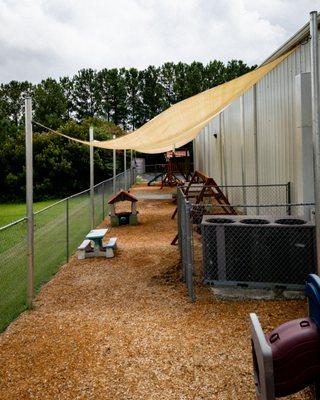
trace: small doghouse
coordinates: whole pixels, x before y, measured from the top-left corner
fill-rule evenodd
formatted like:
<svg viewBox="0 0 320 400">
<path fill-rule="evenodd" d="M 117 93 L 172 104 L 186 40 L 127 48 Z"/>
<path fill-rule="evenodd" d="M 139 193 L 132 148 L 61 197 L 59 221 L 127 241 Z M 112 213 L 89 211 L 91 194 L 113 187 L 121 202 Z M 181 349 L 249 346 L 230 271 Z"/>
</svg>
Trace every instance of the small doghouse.
<svg viewBox="0 0 320 400">
<path fill-rule="evenodd" d="M 110 206 L 110 222 L 111 226 L 117 226 L 129 224 L 130 225 L 138 225 L 138 213 L 136 207 L 136 203 L 138 199 L 127 192 L 123 190 L 121 190 L 108 201 L 108 203 Z M 116 213 L 115 206 L 117 202 L 129 201 L 131 204 L 131 212 L 124 211 L 126 212 L 120 212 Z"/>
</svg>

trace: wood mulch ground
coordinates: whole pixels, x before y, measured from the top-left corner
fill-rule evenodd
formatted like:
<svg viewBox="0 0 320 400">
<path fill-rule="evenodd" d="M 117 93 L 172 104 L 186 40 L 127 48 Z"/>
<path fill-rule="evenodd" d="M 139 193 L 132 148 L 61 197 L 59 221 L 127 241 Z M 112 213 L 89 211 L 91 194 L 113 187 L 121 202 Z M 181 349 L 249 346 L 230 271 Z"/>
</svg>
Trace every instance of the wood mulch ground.
<svg viewBox="0 0 320 400">
<path fill-rule="evenodd" d="M 22 314 L 0 337 L 0 399 L 15 399 L 117 399 L 121 400 L 138 399 L 222 399 L 254 399 L 250 345 L 249 312 L 257 312 L 266 332 L 287 320 L 306 315 L 305 301 L 224 301 L 208 297 L 195 303 L 188 302 L 185 286 L 180 282 L 178 247 L 169 245 L 176 231 L 176 222 L 170 219 L 174 206 L 170 200 L 143 200 L 138 203 L 141 226 L 112 228 L 110 235 L 118 237 L 119 248 L 115 259 L 98 258 L 78 261 L 74 256 L 41 291 L 36 300 L 34 310 Z M 138 186 L 132 192 L 142 191 L 154 193 L 160 189 Z M 296 399 L 310 399 L 306 393 L 290 397 Z"/>
</svg>

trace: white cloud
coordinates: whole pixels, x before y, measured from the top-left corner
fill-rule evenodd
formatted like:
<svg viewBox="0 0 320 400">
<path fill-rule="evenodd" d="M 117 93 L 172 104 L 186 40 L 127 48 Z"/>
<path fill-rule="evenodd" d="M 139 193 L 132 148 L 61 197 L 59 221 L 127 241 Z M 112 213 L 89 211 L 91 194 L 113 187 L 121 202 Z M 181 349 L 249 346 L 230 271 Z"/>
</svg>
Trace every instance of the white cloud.
<svg viewBox="0 0 320 400">
<path fill-rule="evenodd" d="M 12 79 L 38 81 L 49 76 L 57 77 L 76 73 L 80 69 L 86 67 L 94 68 L 132 66 L 143 68 L 150 64 L 159 65 L 166 61 L 180 61 L 189 62 L 196 60 L 207 62 L 212 59 L 220 59 L 224 61 L 235 58 L 242 59 L 249 64 L 259 63 L 277 48 L 308 20 L 310 11 L 315 8 L 320 9 L 320 0 L 186 0 L 23 0 L 1 0 L 0 5 L 0 81 L 5 82 Z"/>
</svg>

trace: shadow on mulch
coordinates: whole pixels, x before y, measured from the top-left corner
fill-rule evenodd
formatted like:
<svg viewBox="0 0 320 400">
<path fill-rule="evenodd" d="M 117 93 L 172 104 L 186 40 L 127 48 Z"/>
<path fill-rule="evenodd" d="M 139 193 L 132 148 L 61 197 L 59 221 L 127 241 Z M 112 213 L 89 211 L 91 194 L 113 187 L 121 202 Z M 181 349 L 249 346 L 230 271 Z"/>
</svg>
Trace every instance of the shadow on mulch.
<svg viewBox="0 0 320 400">
<path fill-rule="evenodd" d="M 178 262 L 159 274 L 154 276 L 150 278 L 149 286 L 161 285 L 174 286 L 180 286 L 183 282 L 181 274 L 181 262 Z"/>
</svg>

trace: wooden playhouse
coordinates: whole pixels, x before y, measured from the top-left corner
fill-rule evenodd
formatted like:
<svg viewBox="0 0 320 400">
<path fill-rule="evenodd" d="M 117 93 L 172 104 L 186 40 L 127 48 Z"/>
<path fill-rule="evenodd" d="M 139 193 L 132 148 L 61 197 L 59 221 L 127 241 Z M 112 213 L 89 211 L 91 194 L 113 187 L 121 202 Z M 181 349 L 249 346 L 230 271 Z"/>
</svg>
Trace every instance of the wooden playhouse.
<svg viewBox="0 0 320 400">
<path fill-rule="evenodd" d="M 123 190 L 121 190 L 108 201 L 108 203 L 110 206 L 110 225 L 113 226 L 128 225 L 126 224 L 133 225 L 138 225 L 138 212 L 136 206 L 138 199 L 129 193 Z M 131 203 L 131 211 L 116 212 L 116 203 L 124 202 L 127 201 Z"/>
</svg>

